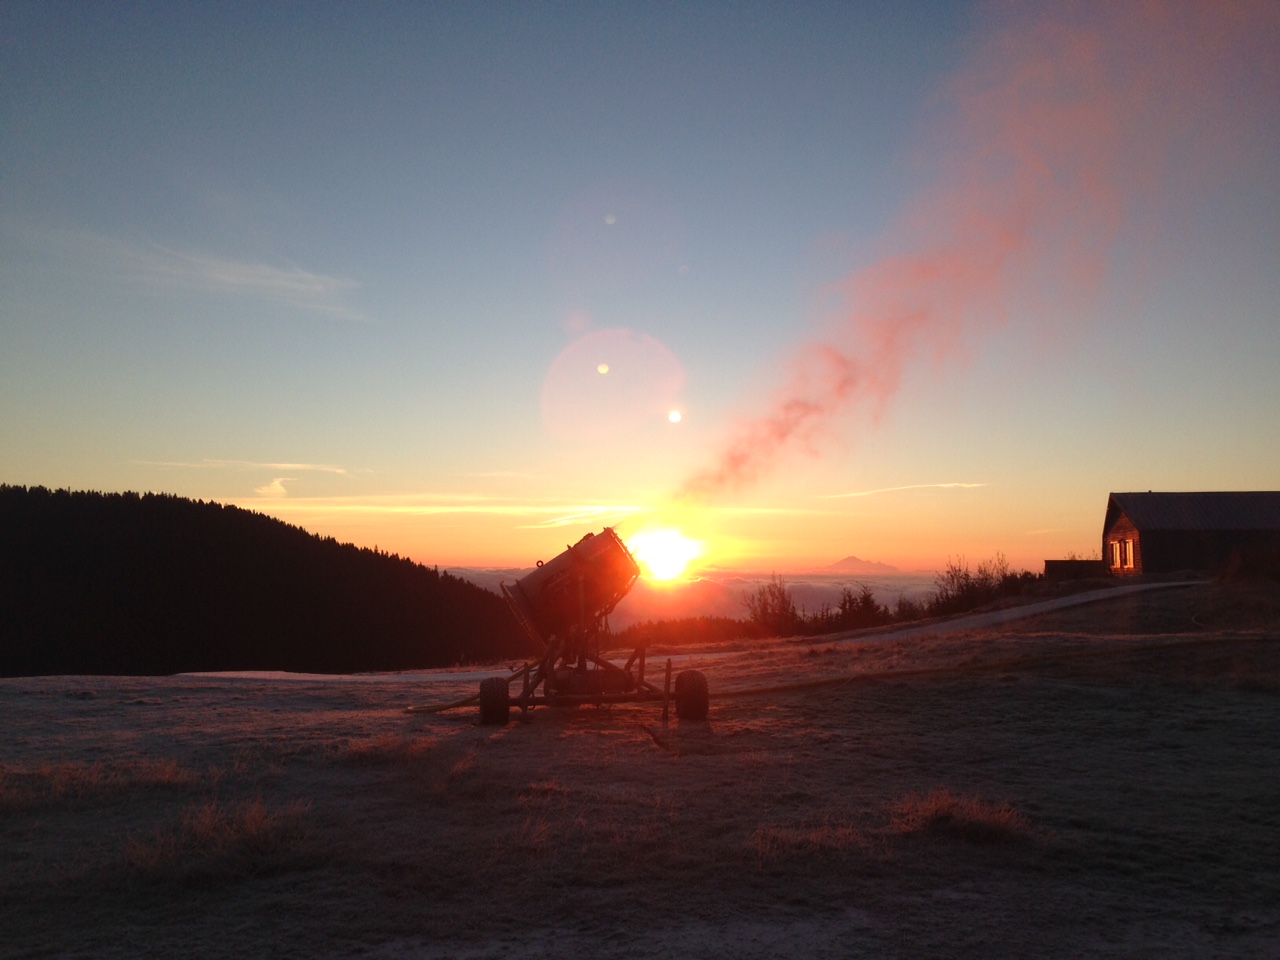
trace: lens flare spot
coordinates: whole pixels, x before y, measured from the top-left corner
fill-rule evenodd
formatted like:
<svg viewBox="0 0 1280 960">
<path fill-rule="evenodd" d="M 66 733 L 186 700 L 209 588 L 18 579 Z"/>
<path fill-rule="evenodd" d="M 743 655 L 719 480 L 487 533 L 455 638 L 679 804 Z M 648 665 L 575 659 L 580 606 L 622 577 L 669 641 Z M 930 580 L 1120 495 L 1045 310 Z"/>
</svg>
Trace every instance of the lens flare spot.
<svg viewBox="0 0 1280 960">
<path fill-rule="evenodd" d="M 574 441 L 618 441 L 629 434 L 649 429 L 662 430 L 663 418 L 678 406 L 685 375 L 680 364 L 668 348 L 650 336 L 634 331 L 618 328 L 593 331 L 568 344 L 554 360 L 544 380 L 541 399 L 543 420 L 549 433 L 559 439 Z"/>
<path fill-rule="evenodd" d="M 677 424 L 681 422 L 683 418 L 682 413 L 678 410 L 673 410 L 668 413 L 667 418 L 670 423 Z"/>
<path fill-rule="evenodd" d="M 598 373 L 602 375 L 609 373 L 609 365 L 606 363 L 599 363 L 596 369 Z"/>
<path fill-rule="evenodd" d="M 628 548 L 641 567 L 644 576 L 656 580 L 672 580 L 682 575 L 691 561 L 702 555 L 702 543 L 686 537 L 675 529 L 641 531 L 627 541 Z"/>
</svg>

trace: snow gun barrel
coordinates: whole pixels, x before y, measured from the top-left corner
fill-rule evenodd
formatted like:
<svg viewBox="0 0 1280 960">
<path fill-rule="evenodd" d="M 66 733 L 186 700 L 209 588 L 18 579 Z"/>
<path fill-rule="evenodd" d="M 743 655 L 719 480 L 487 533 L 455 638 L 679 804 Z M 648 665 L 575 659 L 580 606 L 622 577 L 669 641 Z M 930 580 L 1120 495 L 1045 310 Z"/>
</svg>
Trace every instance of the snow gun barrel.
<svg viewBox="0 0 1280 960">
<path fill-rule="evenodd" d="M 639 576 L 639 567 L 626 546 L 612 528 L 605 527 L 600 534 L 588 534 L 550 561 L 539 562 L 535 570 L 510 585 L 502 584 L 502 591 L 515 616 L 529 635 L 545 646 L 552 637 L 567 638 L 589 632 L 626 596 Z"/>
</svg>

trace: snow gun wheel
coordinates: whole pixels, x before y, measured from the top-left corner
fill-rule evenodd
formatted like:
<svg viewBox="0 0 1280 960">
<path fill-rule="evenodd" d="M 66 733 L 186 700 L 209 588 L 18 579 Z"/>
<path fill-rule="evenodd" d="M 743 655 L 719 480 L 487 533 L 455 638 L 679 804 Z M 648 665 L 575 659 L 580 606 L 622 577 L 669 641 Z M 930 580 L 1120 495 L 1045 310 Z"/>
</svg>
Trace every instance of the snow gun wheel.
<svg viewBox="0 0 1280 960">
<path fill-rule="evenodd" d="M 682 671 L 677 677 L 675 683 L 675 701 L 677 717 L 683 720 L 705 720 L 708 714 L 709 704 L 708 684 L 705 675 L 698 670 Z"/>
<path fill-rule="evenodd" d="M 509 722 L 510 710 L 508 680 L 502 677 L 493 677 L 481 680 L 479 693 L 480 721 L 482 725 L 505 725 Z"/>
</svg>

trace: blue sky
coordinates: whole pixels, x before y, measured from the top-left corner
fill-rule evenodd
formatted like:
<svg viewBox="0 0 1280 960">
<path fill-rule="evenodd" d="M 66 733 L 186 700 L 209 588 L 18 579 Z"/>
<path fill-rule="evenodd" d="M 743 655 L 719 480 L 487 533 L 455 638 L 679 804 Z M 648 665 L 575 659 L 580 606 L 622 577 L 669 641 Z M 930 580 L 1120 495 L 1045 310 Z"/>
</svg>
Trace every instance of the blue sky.
<svg viewBox="0 0 1280 960">
<path fill-rule="evenodd" d="M 956 78 L 978 74 L 986 43 L 1012 23 L 1053 9 L 943 3 L 788 5 L 62 4 L 9 4 L 0 36 L 0 481 L 76 488 L 159 490 L 253 506 L 315 530 L 442 564 L 526 563 L 605 523 L 677 522 L 715 543 L 718 560 L 784 566 L 858 555 L 911 567 L 1001 550 L 1020 562 L 1095 548 L 1108 490 L 1266 488 L 1279 485 L 1280 205 L 1276 104 L 1257 94 L 1248 54 L 1228 83 L 1249 105 L 1207 171 L 1195 150 L 1128 211 L 1105 252 L 1102 275 L 1077 303 L 1056 298 L 1059 277 L 1009 298 L 1003 322 L 966 322 L 949 350 L 915 349 L 883 405 L 854 400 L 786 449 L 755 482 L 687 510 L 669 498 L 786 384 L 795 351 L 830 324 L 833 287 L 884 256 L 904 218 L 972 147 L 955 151 Z"/>
</svg>

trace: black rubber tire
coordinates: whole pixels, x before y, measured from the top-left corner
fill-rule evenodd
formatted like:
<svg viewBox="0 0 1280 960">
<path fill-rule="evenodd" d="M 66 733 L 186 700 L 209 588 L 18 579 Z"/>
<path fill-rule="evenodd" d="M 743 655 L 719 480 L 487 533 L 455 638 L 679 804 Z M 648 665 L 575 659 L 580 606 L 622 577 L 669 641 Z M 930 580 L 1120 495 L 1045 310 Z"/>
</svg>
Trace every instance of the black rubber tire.
<svg viewBox="0 0 1280 960">
<path fill-rule="evenodd" d="M 510 714 L 509 681 L 502 677 L 494 677 L 481 680 L 479 699 L 481 724 L 502 726 L 508 724 Z"/>
<path fill-rule="evenodd" d="M 709 707 L 709 693 L 707 680 L 702 672 L 694 670 L 682 671 L 675 679 L 675 700 L 677 717 L 683 720 L 701 721 L 707 719 Z"/>
</svg>

